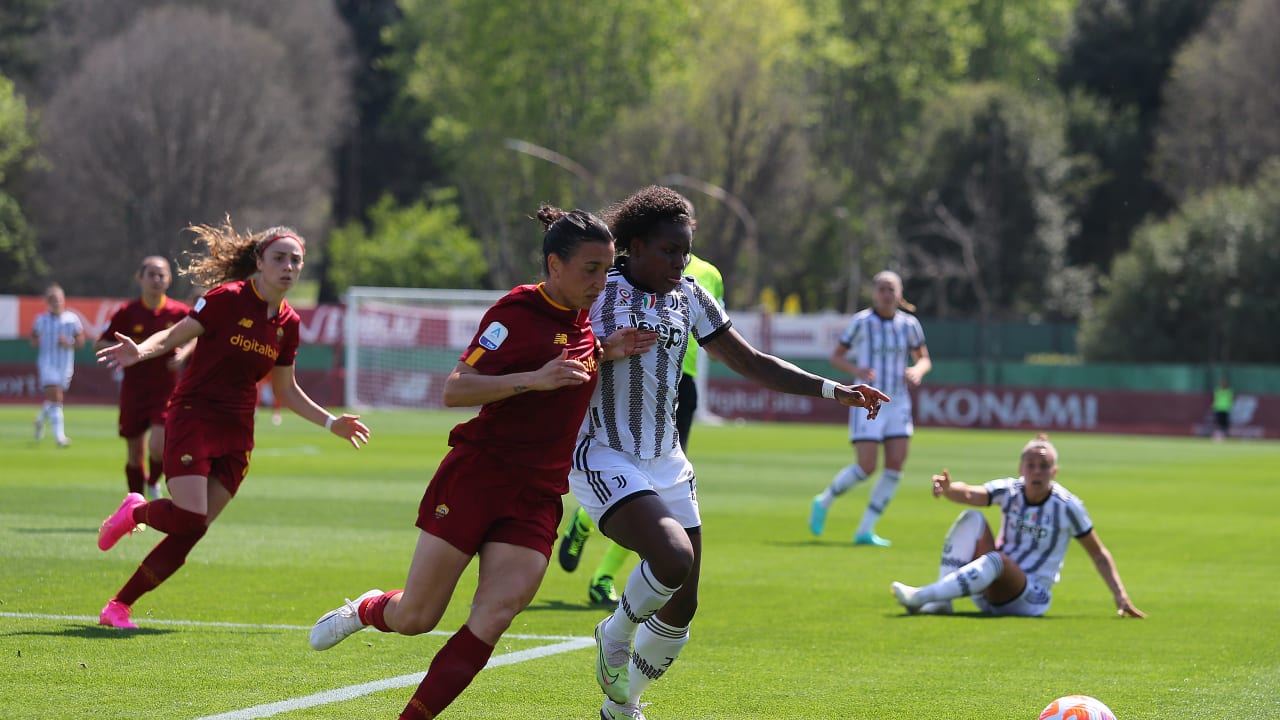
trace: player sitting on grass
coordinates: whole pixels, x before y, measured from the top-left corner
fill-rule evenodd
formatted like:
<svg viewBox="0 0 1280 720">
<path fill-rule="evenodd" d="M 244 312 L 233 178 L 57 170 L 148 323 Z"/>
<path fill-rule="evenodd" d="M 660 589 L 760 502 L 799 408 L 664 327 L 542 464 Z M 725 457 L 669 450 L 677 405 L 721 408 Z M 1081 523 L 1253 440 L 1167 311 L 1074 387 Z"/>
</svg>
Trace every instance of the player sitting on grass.
<svg viewBox="0 0 1280 720">
<path fill-rule="evenodd" d="M 993 480 L 978 487 L 952 481 L 948 471 L 933 476 L 933 493 L 958 503 L 982 507 L 998 503 L 1003 515 L 999 542 L 995 541 L 983 514 L 973 509 L 962 512 L 945 538 L 937 583 L 918 588 L 895 582 L 890 586 L 898 602 L 910 613 L 951 613 L 951 599 L 970 595 L 981 611 L 990 615 L 1040 616 L 1048 612 L 1052 586 L 1058 581 L 1070 538 L 1076 538 L 1088 553 L 1113 595 L 1119 616 L 1145 617 L 1130 601 L 1110 553 L 1102 543 L 1082 502 L 1056 482 L 1058 452 L 1043 433 L 1022 448 L 1019 477 Z"/>
</svg>

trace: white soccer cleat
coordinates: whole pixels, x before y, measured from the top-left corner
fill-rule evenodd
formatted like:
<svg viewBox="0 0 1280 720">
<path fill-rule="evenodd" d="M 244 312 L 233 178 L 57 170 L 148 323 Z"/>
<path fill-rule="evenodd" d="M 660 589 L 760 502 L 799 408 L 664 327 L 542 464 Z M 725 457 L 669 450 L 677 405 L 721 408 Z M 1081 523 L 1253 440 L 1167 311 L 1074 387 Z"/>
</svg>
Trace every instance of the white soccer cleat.
<svg viewBox="0 0 1280 720">
<path fill-rule="evenodd" d="M 618 703 L 607 697 L 602 706 L 600 716 L 602 720 L 645 720 L 640 703 Z"/>
<path fill-rule="evenodd" d="M 910 614 L 916 614 L 924 603 L 916 598 L 920 588 L 911 586 L 898 582 L 892 582 L 891 587 L 892 591 L 898 603 L 902 605 Z"/>
<path fill-rule="evenodd" d="M 343 605 L 322 615 L 315 623 L 310 633 L 309 642 L 312 648 L 319 651 L 328 649 L 365 627 L 359 617 L 358 608 L 364 600 L 382 595 L 384 591 L 373 589 L 366 592 L 353 601 L 348 599 Z"/>
<path fill-rule="evenodd" d="M 160 482 L 158 481 L 152 483 L 147 483 L 145 486 L 145 496 L 148 501 L 153 500 L 158 500 L 163 498 L 160 486 Z"/>
</svg>

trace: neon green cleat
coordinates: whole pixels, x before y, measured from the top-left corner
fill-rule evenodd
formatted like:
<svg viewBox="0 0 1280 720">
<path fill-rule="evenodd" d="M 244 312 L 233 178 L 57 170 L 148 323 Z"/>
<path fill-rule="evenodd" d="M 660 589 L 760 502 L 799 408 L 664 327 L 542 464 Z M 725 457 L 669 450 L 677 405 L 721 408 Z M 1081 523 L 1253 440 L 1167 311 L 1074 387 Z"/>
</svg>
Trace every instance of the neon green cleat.
<svg viewBox="0 0 1280 720">
<path fill-rule="evenodd" d="M 594 630 L 594 636 L 597 648 L 596 678 L 600 687 L 609 699 L 618 704 L 625 704 L 628 698 L 629 684 L 629 651 L 619 666 L 611 666 L 608 662 L 608 657 L 611 653 L 606 651 L 606 640 L 602 630 L 612 617 L 611 615 L 600 622 Z"/>
<path fill-rule="evenodd" d="M 580 562 L 582 550 L 591 533 L 591 528 L 582 524 L 575 515 L 560 542 L 558 553 L 559 564 L 565 571 L 570 572 L 575 571 Z"/>
<path fill-rule="evenodd" d="M 591 584 L 588 591 L 589 601 L 592 605 L 607 606 L 612 606 L 617 604 L 619 597 L 616 591 L 613 578 L 606 575 L 599 578 Z"/>
</svg>

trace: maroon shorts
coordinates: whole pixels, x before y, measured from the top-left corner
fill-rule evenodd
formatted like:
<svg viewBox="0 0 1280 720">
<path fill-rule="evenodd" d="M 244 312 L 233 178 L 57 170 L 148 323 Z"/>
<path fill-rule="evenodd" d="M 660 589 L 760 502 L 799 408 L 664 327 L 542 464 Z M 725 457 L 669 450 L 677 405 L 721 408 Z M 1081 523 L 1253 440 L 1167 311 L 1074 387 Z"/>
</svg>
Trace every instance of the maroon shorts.
<svg viewBox="0 0 1280 720">
<path fill-rule="evenodd" d="M 140 436 L 151 427 L 165 425 L 168 396 L 163 396 L 157 401 L 157 396 L 145 396 L 141 399 L 134 399 L 128 395 L 122 395 L 120 406 L 118 424 L 118 435 L 123 438 L 132 438 Z"/>
<path fill-rule="evenodd" d="M 198 415 L 186 406 L 174 406 L 168 411 L 164 456 L 164 471 L 167 478 L 195 475 L 217 478 L 234 497 L 248 470 L 250 456 L 253 446 L 253 429 L 232 421 L 214 421 Z"/>
<path fill-rule="evenodd" d="M 425 492 L 419 508 L 417 527 L 448 542 L 463 552 L 474 556 L 485 542 L 499 542 L 531 548 L 550 558 L 557 536 L 563 509 L 561 495 L 546 489 L 564 481 L 565 471 L 531 468 L 507 463 L 477 449 L 463 446 L 452 449 L 441 463 Z"/>
</svg>

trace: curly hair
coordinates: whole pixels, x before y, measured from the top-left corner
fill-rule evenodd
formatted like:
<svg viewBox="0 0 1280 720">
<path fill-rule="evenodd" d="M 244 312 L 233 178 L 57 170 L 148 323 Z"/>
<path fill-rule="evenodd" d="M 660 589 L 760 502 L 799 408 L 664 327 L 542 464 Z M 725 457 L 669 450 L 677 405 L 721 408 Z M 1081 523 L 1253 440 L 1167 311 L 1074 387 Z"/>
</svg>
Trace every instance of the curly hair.
<svg viewBox="0 0 1280 720">
<path fill-rule="evenodd" d="M 649 236 L 663 223 L 673 223 L 694 226 L 694 213 L 692 203 L 678 192 L 667 187 L 654 185 L 643 188 L 621 202 L 611 206 L 604 211 L 604 217 L 619 245 L 619 251 L 627 250 L 632 240 Z"/>
<path fill-rule="evenodd" d="M 198 256 L 191 252 L 186 253 L 192 258 L 187 267 L 180 270 L 180 274 L 189 278 L 197 286 L 209 288 L 229 282 L 247 279 L 257 272 L 257 262 L 266 246 L 277 239 L 287 236 L 295 238 L 305 248 L 305 241 L 294 229 L 284 226 L 277 226 L 255 233 L 247 231 L 243 234 L 235 230 L 228 215 L 219 226 L 203 225 L 192 225 L 185 229 L 196 234 L 193 244 L 204 246 L 205 254 Z"/>
</svg>

